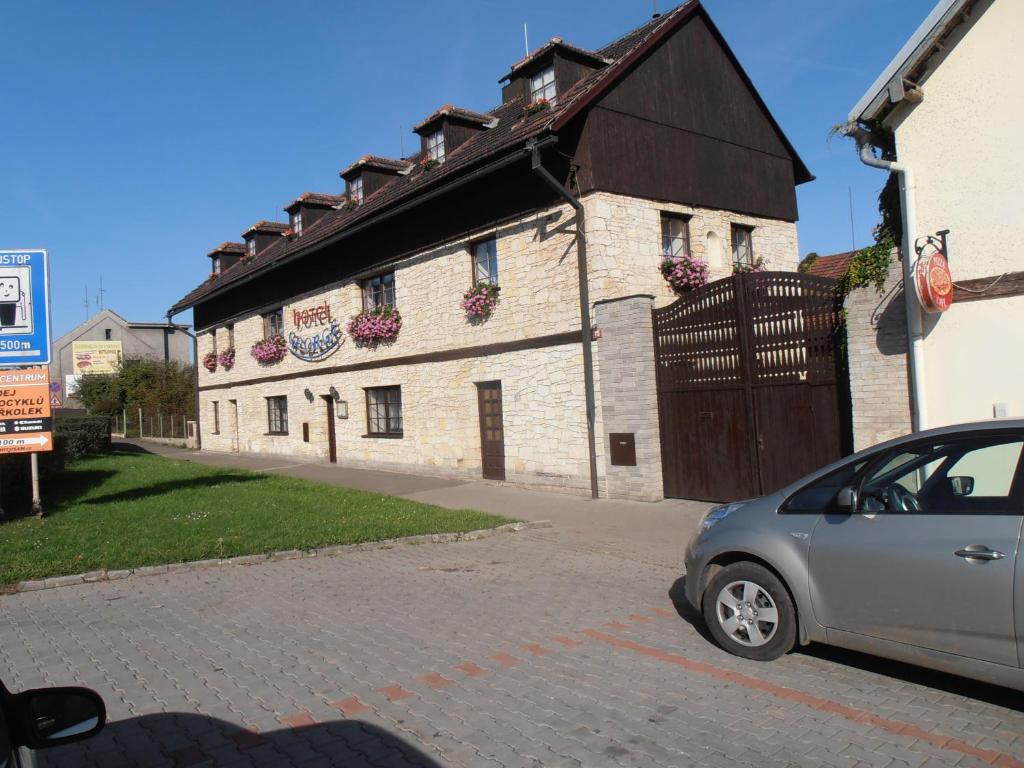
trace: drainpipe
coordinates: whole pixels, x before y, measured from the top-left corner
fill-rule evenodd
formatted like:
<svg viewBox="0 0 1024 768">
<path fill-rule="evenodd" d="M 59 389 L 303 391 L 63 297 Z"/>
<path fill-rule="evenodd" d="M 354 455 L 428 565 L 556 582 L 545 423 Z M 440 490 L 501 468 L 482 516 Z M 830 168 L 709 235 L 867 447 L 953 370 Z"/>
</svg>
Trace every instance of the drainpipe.
<svg viewBox="0 0 1024 768">
<path fill-rule="evenodd" d="M 599 497 L 595 437 L 595 425 L 596 411 L 593 370 L 592 335 L 589 300 L 588 276 L 585 229 L 585 212 L 583 204 L 560 184 L 542 164 L 539 148 L 534 140 L 526 144 L 531 156 L 531 168 L 540 178 L 575 209 L 576 217 L 576 237 L 581 325 L 583 355 L 586 413 L 587 419 L 589 466 L 591 490 L 591 497 L 595 499 Z"/>
<path fill-rule="evenodd" d="M 905 163 L 883 160 L 873 155 L 869 132 L 859 129 L 852 134 L 857 143 L 861 162 L 869 166 L 898 174 L 901 201 L 903 232 L 902 251 L 904 291 L 906 310 L 906 322 L 908 334 L 908 356 L 910 368 L 912 399 L 912 429 L 916 432 L 927 428 L 926 388 L 924 344 L 922 309 L 916 297 L 912 260 L 915 254 L 916 226 L 915 184 L 911 168 Z"/>
</svg>

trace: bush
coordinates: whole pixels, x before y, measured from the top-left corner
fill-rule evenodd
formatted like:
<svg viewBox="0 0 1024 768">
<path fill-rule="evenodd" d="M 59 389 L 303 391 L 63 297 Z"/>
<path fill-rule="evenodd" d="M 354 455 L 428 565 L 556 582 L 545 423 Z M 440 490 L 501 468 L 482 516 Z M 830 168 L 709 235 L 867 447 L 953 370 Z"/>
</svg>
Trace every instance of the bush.
<svg viewBox="0 0 1024 768">
<path fill-rule="evenodd" d="M 58 441 L 62 443 L 62 448 L 67 462 L 72 462 L 85 456 L 99 454 L 109 451 L 111 447 L 110 420 L 109 416 L 84 416 L 82 417 L 59 417 L 54 420 L 55 449 Z"/>
</svg>

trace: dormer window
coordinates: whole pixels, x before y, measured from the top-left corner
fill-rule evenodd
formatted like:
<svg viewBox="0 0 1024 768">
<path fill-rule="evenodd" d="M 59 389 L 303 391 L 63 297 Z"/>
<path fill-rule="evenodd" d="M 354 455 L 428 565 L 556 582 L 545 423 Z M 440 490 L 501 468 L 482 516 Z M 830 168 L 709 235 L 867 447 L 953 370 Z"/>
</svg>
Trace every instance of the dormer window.
<svg viewBox="0 0 1024 768">
<path fill-rule="evenodd" d="M 290 221 L 290 225 L 294 236 L 298 236 L 302 234 L 302 228 L 303 224 L 302 219 L 302 212 L 300 210 L 291 214 Z"/>
<path fill-rule="evenodd" d="M 362 204 L 364 197 L 362 176 L 355 176 L 349 183 L 349 199 L 355 202 L 357 205 Z"/>
<path fill-rule="evenodd" d="M 552 65 L 542 70 L 531 77 L 530 82 L 531 91 L 530 102 L 535 103 L 544 99 L 554 106 L 557 99 L 554 66 Z"/>
<path fill-rule="evenodd" d="M 445 147 L 443 130 L 440 129 L 427 136 L 427 149 L 428 159 L 436 161 L 439 163 L 444 162 L 445 156 Z"/>
<path fill-rule="evenodd" d="M 249 257 L 254 257 L 256 253 L 256 245 L 255 236 L 247 241 L 246 246 L 246 252 Z"/>
<path fill-rule="evenodd" d="M 212 274 L 220 274 L 222 270 L 221 260 L 219 256 L 212 258 Z"/>
</svg>

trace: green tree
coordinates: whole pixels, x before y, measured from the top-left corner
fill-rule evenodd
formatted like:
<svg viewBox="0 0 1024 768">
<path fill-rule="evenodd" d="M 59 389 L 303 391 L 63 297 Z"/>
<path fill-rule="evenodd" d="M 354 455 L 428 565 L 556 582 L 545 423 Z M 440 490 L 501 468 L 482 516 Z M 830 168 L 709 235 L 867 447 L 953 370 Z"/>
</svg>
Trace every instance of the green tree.
<svg viewBox="0 0 1024 768">
<path fill-rule="evenodd" d="M 117 374 L 93 374 L 83 376 L 79 379 L 75 396 L 79 399 L 90 414 L 101 414 L 108 415 L 120 412 L 124 405 L 124 393 Z"/>
<path fill-rule="evenodd" d="M 128 359 L 123 362 L 116 374 L 82 376 L 79 383 L 77 396 L 90 414 L 115 414 L 126 408 L 133 412 L 140 408 L 147 414 L 160 413 L 194 417 L 194 367 L 175 361 L 141 359 Z"/>
</svg>

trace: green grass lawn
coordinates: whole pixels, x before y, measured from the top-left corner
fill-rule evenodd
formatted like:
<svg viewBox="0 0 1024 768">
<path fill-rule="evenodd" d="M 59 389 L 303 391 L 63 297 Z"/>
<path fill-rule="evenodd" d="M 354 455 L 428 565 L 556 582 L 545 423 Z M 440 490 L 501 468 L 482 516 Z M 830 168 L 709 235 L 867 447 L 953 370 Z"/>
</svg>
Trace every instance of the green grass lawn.
<svg viewBox="0 0 1024 768">
<path fill-rule="evenodd" d="M 450 510 L 409 500 L 272 475 L 212 468 L 145 454 L 119 452 L 77 461 L 64 475 L 52 480 L 45 519 L 19 518 L 0 523 L 0 584 L 46 577 L 275 551 L 374 541 L 418 534 L 467 531 L 500 525 L 508 519 L 471 510 Z"/>
</svg>

